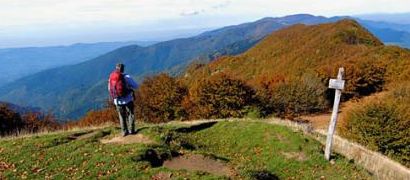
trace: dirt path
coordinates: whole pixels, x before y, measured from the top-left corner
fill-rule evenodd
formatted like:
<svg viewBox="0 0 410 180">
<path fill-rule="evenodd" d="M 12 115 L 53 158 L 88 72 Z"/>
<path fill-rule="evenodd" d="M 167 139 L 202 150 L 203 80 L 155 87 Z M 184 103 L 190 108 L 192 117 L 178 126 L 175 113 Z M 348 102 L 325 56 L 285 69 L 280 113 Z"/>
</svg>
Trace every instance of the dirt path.
<svg viewBox="0 0 410 180">
<path fill-rule="evenodd" d="M 377 93 L 363 98 L 358 100 L 352 100 L 342 103 L 339 109 L 339 113 L 337 126 L 340 126 L 345 120 L 347 112 L 354 108 L 357 108 L 357 105 L 362 102 L 367 101 L 373 98 L 382 96 L 386 93 L 382 92 L 381 93 Z M 305 116 L 301 116 L 300 119 L 306 120 L 309 121 L 312 125 L 314 129 L 322 130 L 326 130 L 328 127 L 330 120 L 331 116 L 331 112 L 327 112 L 329 113 L 322 114 Z"/>
<path fill-rule="evenodd" d="M 147 144 L 151 144 L 156 143 L 148 137 L 145 136 L 141 134 L 136 134 L 134 135 L 128 135 L 124 137 L 120 136 L 117 136 L 113 138 L 109 139 L 101 139 L 100 142 L 104 144 L 129 144 L 138 143 Z"/>
<path fill-rule="evenodd" d="M 190 154 L 186 155 L 180 156 L 164 162 L 163 166 L 166 167 L 170 169 L 179 170 L 183 169 L 193 171 L 201 171 L 210 173 L 215 175 L 231 177 L 235 174 L 233 169 L 228 166 L 224 163 L 217 160 L 214 160 L 204 156 L 196 154 Z"/>
</svg>

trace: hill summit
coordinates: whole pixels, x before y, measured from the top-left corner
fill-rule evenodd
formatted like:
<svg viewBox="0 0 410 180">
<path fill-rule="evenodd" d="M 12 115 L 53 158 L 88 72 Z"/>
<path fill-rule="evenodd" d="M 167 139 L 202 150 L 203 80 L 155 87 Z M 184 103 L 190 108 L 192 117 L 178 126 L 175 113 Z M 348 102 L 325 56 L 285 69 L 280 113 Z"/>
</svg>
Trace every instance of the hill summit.
<svg viewBox="0 0 410 180">
<path fill-rule="evenodd" d="M 350 97 L 358 95 L 367 95 L 381 89 L 385 82 L 396 80 L 405 77 L 404 74 L 409 74 L 402 64 L 409 64 L 410 56 L 408 50 L 393 46 L 386 46 L 366 29 L 353 20 L 345 19 L 337 22 L 310 26 L 299 24 L 274 32 L 243 54 L 236 56 L 225 56 L 220 58 L 201 68 L 192 69 L 188 71 L 185 79 L 189 82 L 194 82 L 199 79 L 215 74 L 220 73 L 231 75 L 233 77 L 242 79 L 253 85 L 260 85 L 261 81 L 271 80 L 292 81 L 296 78 L 306 81 L 312 81 L 312 77 L 322 81 L 323 86 L 325 86 L 329 78 L 335 76 L 339 67 L 345 67 L 347 84 L 346 93 L 346 97 Z M 394 72 L 400 71 L 400 75 Z"/>
</svg>

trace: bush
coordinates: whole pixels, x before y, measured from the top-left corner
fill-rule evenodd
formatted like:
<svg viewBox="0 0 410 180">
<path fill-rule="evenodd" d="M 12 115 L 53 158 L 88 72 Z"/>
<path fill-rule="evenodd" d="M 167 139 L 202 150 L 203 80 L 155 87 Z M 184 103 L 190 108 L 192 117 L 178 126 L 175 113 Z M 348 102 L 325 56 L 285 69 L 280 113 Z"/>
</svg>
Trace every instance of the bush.
<svg viewBox="0 0 410 180">
<path fill-rule="evenodd" d="M 382 90 L 385 83 L 386 65 L 380 62 L 369 60 L 364 60 L 357 62 L 347 62 L 343 64 L 337 65 L 330 65 L 322 67 L 317 70 L 318 75 L 322 78 L 322 82 L 327 85 L 329 81 L 330 77 L 336 78 L 337 73 L 339 67 L 345 67 L 345 75 L 344 79 L 346 80 L 345 87 L 343 91 L 342 101 L 346 101 L 352 98 L 366 96 L 371 94 Z M 327 99 L 333 102 L 334 94 L 333 90 L 328 90 L 327 95 Z"/>
<path fill-rule="evenodd" d="M 12 133 L 16 133 L 23 128 L 24 123 L 23 122 L 19 114 L 13 111 L 6 106 L 8 105 L 0 104 L 0 135 L 2 136 L 7 135 Z"/>
<path fill-rule="evenodd" d="M 267 83 L 262 84 L 258 90 L 258 95 L 264 109 L 267 114 L 274 113 L 279 116 L 284 117 L 290 118 L 304 114 L 311 113 L 321 112 L 327 109 L 329 104 L 326 99 L 325 94 L 327 88 L 321 83 L 320 79 L 309 75 L 305 75 L 304 77 L 286 81 L 271 81 Z"/>
<path fill-rule="evenodd" d="M 0 136 L 13 135 L 11 134 L 19 135 L 21 132 L 26 133 L 34 133 L 42 131 L 48 131 L 60 129 L 61 127 L 52 114 L 46 114 L 39 112 L 28 112 L 22 115 L 12 110 L 5 104 L 0 104 Z"/>
<path fill-rule="evenodd" d="M 30 133 L 34 133 L 44 131 L 52 131 L 56 130 L 60 128 L 60 124 L 59 124 L 51 113 L 47 114 L 42 113 L 38 112 L 29 112 L 23 115 L 22 114 L 22 119 L 24 123 L 24 124 L 23 128 L 25 132 Z"/>
<path fill-rule="evenodd" d="M 182 106 L 182 101 L 184 97 L 187 93 L 187 88 L 174 78 L 166 74 L 160 74 L 155 76 L 146 78 L 136 92 L 136 114 L 137 118 L 141 119 L 147 122 L 153 122 L 157 123 L 161 122 L 165 122 L 177 119 L 183 119 L 187 116 Z"/>
<path fill-rule="evenodd" d="M 344 123 L 340 130 L 343 136 L 365 145 L 371 149 L 378 151 L 399 161 L 408 167 L 410 167 L 410 114 L 409 110 L 410 106 L 410 83 L 397 88 L 381 98 L 375 98 L 348 112 Z"/>
<path fill-rule="evenodd" d="M 254 94 L 255 94 L 253 89 L 242 81 L 237 79 L 234 79 L 226 75 L 221 73 L 202 80 L 196 84 L 191 87 L 189 97 L 184 101 L 184 105 L 185 109 L 189 112 L 191 119 L 198 118 L 218 118 L 239 117 L 243 117 L 247 113 L 245 109 L 246 107 L 251 106 L 255 104 Z"/>
</svg>

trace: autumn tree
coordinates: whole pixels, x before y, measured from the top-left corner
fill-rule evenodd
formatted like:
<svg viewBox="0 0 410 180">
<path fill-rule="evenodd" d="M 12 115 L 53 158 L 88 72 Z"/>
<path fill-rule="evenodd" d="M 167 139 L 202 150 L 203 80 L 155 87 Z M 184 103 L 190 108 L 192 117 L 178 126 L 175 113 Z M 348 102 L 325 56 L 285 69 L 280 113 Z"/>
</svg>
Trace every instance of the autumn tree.
<svg viewBox="0 0 410 180">
<path fill-rule="evenodd" d="M 7 135 L 12 133 L 16 133 L 21 130 L 23 126 L 23 122 L 19 114 L 11 110 L 7 105 L 1 104 L 0 105 L 0 135 L 2 136 Z"/>
<path fill-rule="evenodd" d="M 251 87 L 247 85 L 241 80 L 232 78 L 227 75 L 221 73 L 202 80 L 192 86 L 190 90 L 189 97 L 184 103 L 184 107 L 186 108 L 189 113 L 191 118 L 216 118 L 239 117 L 243 117 L 246 113 L 246 107 L 254 105 L 254 91 Z"/>
<path fill-rule="evenodd" d="M 282 79 L 276 80 L 278 79 L 273 78 L 273 80 L 263 82 L 257 89 L 257 95 L 261 102 L 263 108 L 268 114 L 272 113 L 278 116 L 289 118 L 293 118 L 300 115 L 312 113 L 321 112 L 328 108 L 329 103 L 326 99 L 325 93 L 327 88 L 322 84 L 320 79 L 310 74 L 306 74 L 299 78 L 294 78 L 287 80 Z"/>
<path fill-rule="evenodd" d="M 137 118 L 147 122 L 166 122 L 172 120 L 178 119 L 182 119 L 186 116 L 181 104 L 184 96 L 187 94 L 187 88 L 180 82 L 166 74 L 162 73 L 151 77 L 146 77 L 136 92 L 136 114 Z"/>
<path fill-rule="evenodd" d="M 34 133 L 44 131 L 51 131 L 56 130 L 60 128 L 60 125 L 52 114 L 50 113 L 47 114 L 39 112 L 29 112 L 22 115 L 23 125 L 24 123 L 23 128 L 25 132 L 30 133 Z"/>
</svg>

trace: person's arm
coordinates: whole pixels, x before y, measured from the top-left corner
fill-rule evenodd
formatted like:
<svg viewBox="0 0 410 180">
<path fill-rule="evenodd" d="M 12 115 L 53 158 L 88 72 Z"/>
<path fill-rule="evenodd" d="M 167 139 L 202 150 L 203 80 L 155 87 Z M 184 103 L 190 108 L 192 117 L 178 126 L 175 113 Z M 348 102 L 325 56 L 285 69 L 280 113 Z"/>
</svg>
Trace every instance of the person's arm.
<svg viewBox="0 0 410 180">
<path fill-rule="evenodd" d="M 126 80 L 129 87 L 135 90 L 136 89 L 138 88 L 138 84 L 133 80 L 131 76 L 127 74 L 127 75 L 124 76 Z"/>
</svg>

